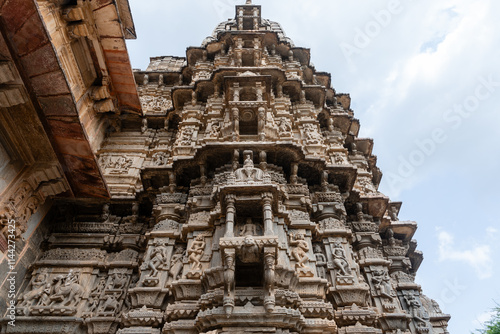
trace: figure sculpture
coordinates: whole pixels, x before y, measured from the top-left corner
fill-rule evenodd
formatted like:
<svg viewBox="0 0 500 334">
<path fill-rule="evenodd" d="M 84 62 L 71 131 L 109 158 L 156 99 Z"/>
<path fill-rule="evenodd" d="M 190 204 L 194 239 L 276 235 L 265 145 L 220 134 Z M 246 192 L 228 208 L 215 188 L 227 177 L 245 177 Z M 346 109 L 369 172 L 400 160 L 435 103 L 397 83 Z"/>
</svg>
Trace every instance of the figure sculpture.
<svg viewBox="0 0 500 334">
<path fill-rule="evenodd" d="M 336 269 L 340 270 L 341 274 L 345 276 L 347 276 L 351 274 L 351 270 L 348 263 L 347 258 L 345 251 L 341 245 L 341 244 L 337 242 L 334 245 L 332 253 L 333 257 L 333 263 Z"/>
<path fill-rule="evenodd" d="M 308 124 L 304 124 L 304 131 L 306 142 L 309 144 L 320 144 L 323 142 L 323 138 L 321 134 L 318 131 L 317 127 L 313 124 L 307 123 Z"/>
<path fill-rule="evenodd" d="M 148 262 L 147 266 L 152 270 L 150 276 L 155 278 L 158 274 L 158 269 L 165 269 L 168 264 L 167 253 L 167 249 L 162 241 L 153 250 L 151 253 L 151 257 L 149 262 Z"/>
<path fill-rule="evenodd" d="M 308 267 L 305 265 L 309 260 L 309 256 L 308 258 L 307 252 L 309 251 L 309 247 L 307 243 L 304 239 L 304 235 L 301 233 L 297 233 L 294 238 L 292 235 L 292 239 L 290 243 L 291 245 L 295 245 L 295 247 L 292 251 L 293 258 L 297 261 L 296 266 L 297 267 L 304 268 Z"/>
<path fill-rule="evenodd" d="M 316 260 L 316 266 L 318 277 L 320 277 L 326 279 L 326 264 L 327 266 L 326 256 L 324 255 L 320 245 L 316 244 L 313 248 Z"/>
<path fill-rule="evenodd" d="M 258 234 L 257 225 L 253 223 L 251 218 L 247 218 L 246 221 L 245 225 L 242 228 L 241 233 L 240 231 L 240 236 L 244 237 L 249 236 L 254 236 Z"/>
<path fill-rule="evenodd" d="M 41 272 L 36 275 L 31 284 L 32 285 L 32 289 L 23 295 L 20 301 L 19 307 L 24 307 L 31 306 L 33 300 L 39 300 L 43 294 L 44 289 L 46 288 L 48 276 L 46 270 L 42 270 Z"/>
<path fill-rule="evenodd" d="M 292 130 L 292 126 L 290 120 L 287 118 L 281 118 L 278 125 L 279 133 L 282 135 L 286 134 L 290 134 Z"/>
<path fill-rule="evenodd" d="M 237 181 L 249 182 L 262 181 L 263 179 L 263 172 L 261 169 L 255 168 L 253 161 L 251 157 L 251 153 L 245 153 L 245 159 L 244 163 L 243 168 L 240 168 L 235 171 L 235 176 Z"/>
<path fill-rule="evenodd" d="M 394 297 L 394 293 L 390 282 L 390 278 L 386 270 L 374 270 L 373 272 L 372 281 L 376 289 L 381 296 L 391 299 Z"/>
<path fill-rule="evenodd" d="M 178 246 L 175 250 L 170 262 L 171 264 L 169 272 L 169 281 L 173 281 L 179 279 L 183 267 L 184 251 L 185 253 L 184 248 Z"/>
<path fill-rule="evenodd" d="M 199 234 L 193 241 L 188 251 L 189 255 L 188 260 L 191 265 L 191 270 L 189 271 L 200 271 L 202 267 L 201 264 L 201 259 L 204 253 L 205 243 L 203 234 Z"/>
<path fill-rule="evenodd" d="M 243 241 L 243 245 L 240 247 L 239 252 L 239 256 L 240 260 L 244 263 L 256 263 L 260 261 L 260 257 L 259 248 L 255 240 L 251 235 L 246 235 Z"/>
<path fill-rule="evenodd" d="M 290 239 L 290 245 L 295 246 L 292 250 L 292 256 L 296 262 L 295 266 L 297 272 L 300 277 L 313 277 L 314 274 L 310 267 L 305 264 L 308 263 L 310 259 L 307 253 L 309 251 L 309 247 L 307 241 L 306 241 L 303 233 L 298 233 L 295 235 L 291 234 Z"/>
<path fill-rule="evenodd" d="M 408 295 L 404 297 L 410 310 L 410 313 L 419 326 L 420 327 L 426 327 L 427 324 L 425 319 L 428 319 L 428 315 L 425 312 L 420 301 L 419 301 L 415 295 L 411 294 Z"/>
</svg>

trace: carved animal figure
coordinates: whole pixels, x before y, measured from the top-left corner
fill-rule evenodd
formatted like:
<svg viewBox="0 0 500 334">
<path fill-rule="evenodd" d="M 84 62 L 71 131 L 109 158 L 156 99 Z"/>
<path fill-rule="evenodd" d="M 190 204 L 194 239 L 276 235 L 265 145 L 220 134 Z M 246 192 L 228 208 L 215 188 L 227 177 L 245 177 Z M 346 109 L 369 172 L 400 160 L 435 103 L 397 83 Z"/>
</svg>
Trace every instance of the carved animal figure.
<svg viewBox="0 0 500 334">
<path fill-rule="evenodd" d="M 53 294 L 49 298 L 51 302 L 50 305 L 58 304 L 62 306 L 77 305 L 80 301 L 84 292 L 84 288 L 74 280 L 72 278 L 72 274 L 71 270 L 67 277 L 60 275 L 53 279 L 54 286 L 53 287 Z"/>
<path fill-rule="evenodd" d="M 113 313 L 118 309 L 119 305 L 119 303 L 117 299 L 117 295 L 115 294 L 111 295 L 108 295 L 101 308 L 101 312 L 109 313 Z"/>
<path fill-rule="evenodd" d="M 113 275 L 113 279 L 111 285 L 112 288 L 115 289 L 122 289 L 125 287 L 128 280 L 128 278 L 126 274 L 122 273 L 116 273 L 116 271 Z"/>
</svg>

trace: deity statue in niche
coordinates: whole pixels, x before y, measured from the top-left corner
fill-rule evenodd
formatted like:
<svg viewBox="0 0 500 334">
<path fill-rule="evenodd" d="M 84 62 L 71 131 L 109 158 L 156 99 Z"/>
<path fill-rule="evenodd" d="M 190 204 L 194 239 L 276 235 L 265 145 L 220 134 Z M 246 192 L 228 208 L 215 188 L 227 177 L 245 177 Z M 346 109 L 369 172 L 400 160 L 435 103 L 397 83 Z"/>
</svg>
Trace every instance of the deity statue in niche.
<svg viewBox="0 0 500 334">
<path fill-rule="evenodd" d="M 235 171 L 235 176 L 237 181 L 245 182 L 249 182 L 262 181 L 263 179 L 263 172 L 261 169 L 255 168 L 251 152 L 245 152 L 244 154 L 245 158 L 243 168 L 240 168 Z"/>
<path fill-rule="evenodd" d="M 250 236 L 254 236 L 258 235 L 259 232 L 258 227 L 254 222 L 253 224 L 252 218 L 248 218 L 247 217 L 246 222 L 241 228 L 240 234 L 238 234 L 242 237 Z"/>
</svg>

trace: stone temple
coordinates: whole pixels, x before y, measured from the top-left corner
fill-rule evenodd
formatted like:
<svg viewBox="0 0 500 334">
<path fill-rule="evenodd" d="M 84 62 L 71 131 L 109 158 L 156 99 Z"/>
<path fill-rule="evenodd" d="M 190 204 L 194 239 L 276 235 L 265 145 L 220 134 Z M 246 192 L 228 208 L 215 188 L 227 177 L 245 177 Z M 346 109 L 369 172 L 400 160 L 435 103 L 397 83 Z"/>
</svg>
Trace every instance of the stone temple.
<svg viewBox="0 0 500 334">
<path fill-rule="evenodd" d="M 185 57 L 155 57 L 145 71 L 132 70 L 124 40 L 136 37 L 128 0 L 0 0 L 0 200 L 1 236 L 0 291 L 1 333 L 180 334 L 278 333 L 282 334 L 361 333 L 386 334 L 447 333 L 449 315 L 443 314 L 435 301 L 425 296 L 414 278 L 423 258 L 413 237 L 417 223 L 397 219 L 401 203 L 392 201 L 377 190 L 382 176 L 372 152 L 373 140 L 358 138 L 359 124 L 350 107 L 350 96 L 334 91 L 329 73 L 319 72 L 310 64 L 310 50 L 295 46 L 278 23 L 261 18 L 261 7 L 249 1 L 237 6 L 234 19 L 222 23 L 197 47 L 188 47 Z"/>
</svg>

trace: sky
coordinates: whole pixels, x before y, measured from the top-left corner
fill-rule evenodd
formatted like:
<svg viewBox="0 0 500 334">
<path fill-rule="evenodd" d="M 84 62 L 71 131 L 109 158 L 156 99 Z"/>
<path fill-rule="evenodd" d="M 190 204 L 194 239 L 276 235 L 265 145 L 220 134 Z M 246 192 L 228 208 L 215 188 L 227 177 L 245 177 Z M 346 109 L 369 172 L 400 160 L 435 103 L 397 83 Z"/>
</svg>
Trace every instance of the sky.
<svg viewBox="0 0 500 334">
<path fill-rule="evenodd" d="M 439 302 L 444 312 L 452 315 L 448 330 L 453 334 L 469 333 L 490 317 L 489 311 L 500 299 L 500 242 L 499 194 L 500 188 L 500 70 L 500 1 L 496 0 L 315 0 L 309 1 L 287 0 L 268 0 L 259 2 L 254 0 L 255 4 L 261 4 L 264 18 L 279 22 L 296 46 L 310 48 L 314 65 L 318 71 L 331 73 L 333 86 L 338 93 L 350 93 L 353 111 L 361 123 L 360 137 L 374 138 L 374 153 L 384 174 L 379 190 L 395 201 L 403 201 L 399 220 L 414 220 L 420 225 L 415 236 L 425 257 L 416 279 L 427 295 Z M 133 68 L 146 69 L 150 57 L 167 55 L 184 56 L 187 46 L 199 46 L 219 22 L 234 17 L 234 6 L 246 2 L 242 0 L 130 0 L 138 38 L 127 42 Z"/>
</svg>

